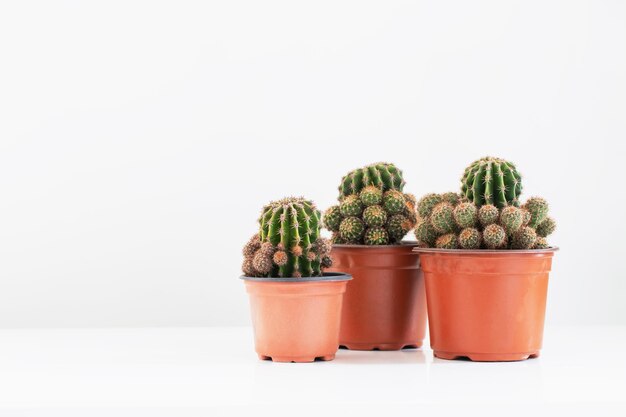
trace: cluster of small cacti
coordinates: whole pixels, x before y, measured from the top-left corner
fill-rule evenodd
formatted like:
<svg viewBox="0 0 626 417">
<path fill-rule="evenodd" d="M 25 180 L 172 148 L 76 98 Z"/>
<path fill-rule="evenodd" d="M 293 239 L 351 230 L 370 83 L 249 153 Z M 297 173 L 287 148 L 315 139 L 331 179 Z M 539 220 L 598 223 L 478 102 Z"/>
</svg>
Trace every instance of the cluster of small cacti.
<svg viewBox="0 0 626 417">
<path fill-rule="evenodd" d="M 403 193 L 404 182 L 401 171 L 392 164 L 384 163 L 374 164 L 352 171 L 342 178 L 340 188 L 339 204 L 331 207 L 325 212 L 323 219 L 325 227 L 333 233 L 332 243 L 343 244 L 387 245 L 398 243 L 415 225 L 417 219 L 415 206 L 416 202 L 414 195 Z"/>
<path fill-rule="evenodd" d="M 244 260 L 242 268 L 244 275 L 252 277 L 312 277 L 321 276 L 324 268 L 329 268 L 332 264 L 330 256 L 331 244 L 329 240 L 320 236 L 320 212 L 311 201 L 300 198 L 286 198 L 279 201 L 272 202 L 264 207 L 259 221 L 260 225 L 259 233 L 254 235 L 246 244 L 243 249 Z"/>
<path fill-rule="evenodd" d="M 554 231 L 556 226 L 555 222 L 548 214 L 548 203 L 543 198 L 533 197 L 520 207 L 510 205 L 499 208 L 492 204 L 479 206 L 464 196 L 453 193 L 427 194 L 418 201 L 417 208 L 419 215 L 415 229 L 416 238 L 422 246 L 446 249 L 542 249 L 550 247 L 545 238 Z"/>
<path fill-rule="evenodd" d="M 548 204 L 543 198 L 533 197 L 520 207 L 520 196 L 522 189 L 521 177 L 514 164 L 499 158 L 486 157 L 473 162 L 466 168 L 461 179 L 461 193 L 427 194 L 416 204 L 419 216 L 415 229 L 416 236 L 421 246 L 448 249 L 538 249 L 549 248 L 546 237 L 555 230 L 556 224 L 552 218 L 548 217 Z"/>
</svg>

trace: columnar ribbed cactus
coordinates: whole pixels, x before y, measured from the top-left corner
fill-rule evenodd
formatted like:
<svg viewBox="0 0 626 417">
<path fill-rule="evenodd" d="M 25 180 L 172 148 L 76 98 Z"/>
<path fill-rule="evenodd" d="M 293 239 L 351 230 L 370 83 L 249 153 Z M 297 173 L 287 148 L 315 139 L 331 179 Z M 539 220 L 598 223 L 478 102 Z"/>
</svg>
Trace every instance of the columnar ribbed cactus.
<svg viewBox="0 0 626 417">
<path fill-rule="evenodd" d="M 322 269 L 330 266 L 330 242 L 320 236 L 320 213 L 311 201 L 300 198 L 287 198 L 271 203 L 265 206 L 259 219 L 260 226 L 259 233 L 253 236 L 243 249 L 244 258 L 243 271 L 247 276 L 268 277 L 306 277 L 321 276 Z"/>
<path fill-rule="evenodd" d="M 514 164 L 499 158 L 486 157 L 473 162 L 470 166 L 465 169 L 463 176 L 461 180 L 462 184 L 461 189 L 463 195 L 479 207 L 488 204 L 495 205 L 498 209 L 510 205 L 519 206 L 519 199 L 522 189 L 521 176 L 517 171 Z"/>
<path fill-rule="evenodd" d="M 399 243 L 414 226 L 417 220 L 416 207 L 417 203 L 415 197 L 411 194 L 402 193 L 404 182 L 401 171 L 392 164 L 380 163 L 371 165 L 352 171 L 342 179 L 339 189 L 340 193 L 339 204 L 331 207 L 324 213 L 323 221 L 326 228 L 333 232 L 332 242 L 338 244 L 351 244 L 382 245 Z"/>
<path fill-rule="evenodd" d="M 381 162 L 351 171 L 342 178 L 339 188 L 340 195 L 339 198 L 340 200 L 349 195 L 359 194 L 366 186 L 374 186 L 382 191 L 395 190 L 402 191 L 405 184 L 402 175 L 402 171 L 395 167 L 393 164 Z"/>
<path fill-rule="evenodd" d="M 554 231 L 556 226 L 554 220 L 547 216 L 548 206 L 546 201 L 536 197 L 531 199 L 521 208 L 510 205 L 499 210 L 495 205 L 483 205 L 479 209 L 475 203 L 458 199 L 456 204 L 450 197 L 450 193 L 444 194 L 426 194 L 417 204 L 419 212 L 426 214 L 416 221 L 415 234 L 418 241 L 423 247 L 434 247 L 444 249 L 537 249 L 549 247 L 545 237 Z M 538 226 L 532 226 L 538 221 Z"/>
</svg>

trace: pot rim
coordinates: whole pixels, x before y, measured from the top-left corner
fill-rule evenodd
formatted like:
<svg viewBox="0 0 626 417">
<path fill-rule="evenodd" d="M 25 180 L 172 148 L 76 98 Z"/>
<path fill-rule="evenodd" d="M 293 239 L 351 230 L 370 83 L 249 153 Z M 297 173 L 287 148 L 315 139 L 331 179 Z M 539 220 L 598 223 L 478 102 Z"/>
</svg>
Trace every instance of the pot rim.
<svg viewBox="0 0 626 417">
<path fill-rule="evenodd" d="M 413 252 L 428 254 L 450 254 L 461 255 L 465 254 L 470 255 L 484 255 L 484 256 L 496 254 L 501 254 L 506 256 L 506 254 L 516 255 L 523 254 L 538 254 L 553 253 L 561 249 L 557 246 L 544 249 L 499 249 L 479 249 L 475 250 L 463 249 L 450 249 L 428 248 L 423 248 L 417 247 L 413 248 Z"/>
<path fill-rule="evenodd" d="M 240 280 L 255 282 L 275 282 L 296 283 L 319 282 L 339 282 L 348 281 L 353 279 L 352 275 L 339 272 L 324 272 L 322 276 L 318 277 L 304 277 L 298 278 L 286 277 L 256 277 L 240 276 Z"/>
<path fill-rule="evenodd" d="M 417 247 L 418 244 L 417 241 L 401 241 L 400 243 L 391 245 L 376 245 L 354 244 L 333 244 L 332 247 L 345 248 L 365 249 L 386 248 L 392 248 L 407 247 L 412 246 Z"/>
</svg>

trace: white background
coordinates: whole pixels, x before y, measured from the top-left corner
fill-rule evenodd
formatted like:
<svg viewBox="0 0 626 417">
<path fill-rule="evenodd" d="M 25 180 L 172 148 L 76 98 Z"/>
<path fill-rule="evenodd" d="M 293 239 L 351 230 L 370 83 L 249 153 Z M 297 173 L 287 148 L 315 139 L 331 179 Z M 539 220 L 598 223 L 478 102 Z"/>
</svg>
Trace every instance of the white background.
<svg viewBox="0 0 626 417">
<path fill-rule="evenodd" d="M 561 247 L 553 262 L 547 324 L 626 324 L 625 210 L 626 68 L 626 2 L 616 1 L 332 1 L 308 2 L 276 1 L 170 2 L 141 1 L 63 2 L 4 1 L 0 6 L 0 327 L 249 325 L 247 297 L 240 281 L 240 247 L 255 230 L 258 211 L 267 201 L 292 194 L 309 196 L 322 210 L 333 203 L 340 177 L 353 168 L 376 161 L 391 161 L 404 170 L 407 191 L 418 195 L 457 189 L 463 168 L 475 159 L 488 154 L 513 160 L 523 173 L 526 194 L 547 197 L 560 226 L 550 242 Z"/>
</svg>

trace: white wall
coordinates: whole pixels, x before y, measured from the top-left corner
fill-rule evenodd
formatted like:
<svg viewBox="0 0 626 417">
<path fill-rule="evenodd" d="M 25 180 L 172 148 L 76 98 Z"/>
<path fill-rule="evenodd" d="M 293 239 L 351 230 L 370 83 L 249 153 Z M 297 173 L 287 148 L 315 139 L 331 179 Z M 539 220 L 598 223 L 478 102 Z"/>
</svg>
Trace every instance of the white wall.
<svg viewBox="0 0 626 417">
<path fill-rule="evenodd" d="M 303 193 L 324 208 L 333 203 L 340 177 L 352 168 L 382 160 L 394 162 L 404 170 L 408 191 L 417 194 L 455 189 L 465 165 L 487 153 L 515 160 L 523 173 L 526 194 L 547 197 L 560 226 L 551 243 L 561 246 L 551 278 L 548 319 L 549 324 L 626 323 L 625 215 L 626 61 L 626 3 L 615 1 L 492 1 L 372 2 L 335 0 L 326 2 L 263 1 L 183 2 L 124 1 L 116 2 L 16 2 L 0 4 L 0 327 L 248 325 L 247 297 L 239 277 L 241 244 L 255 231 L 257 213 L 267 200 Z"/>
</svg>

